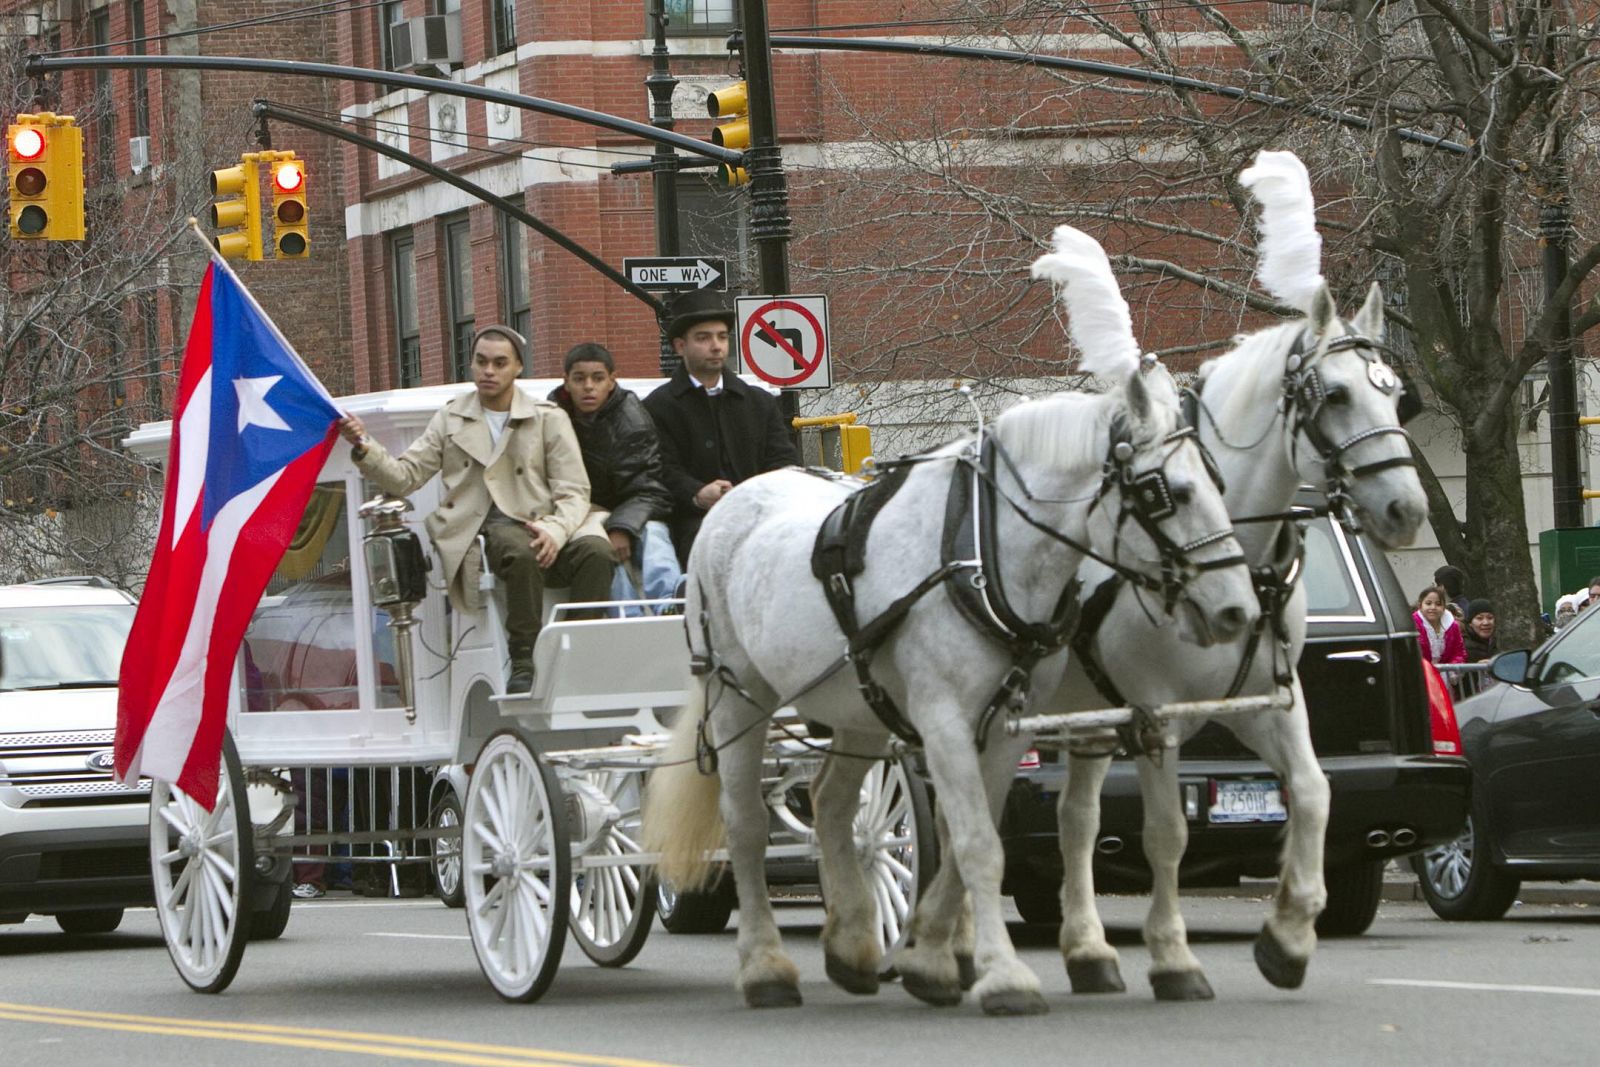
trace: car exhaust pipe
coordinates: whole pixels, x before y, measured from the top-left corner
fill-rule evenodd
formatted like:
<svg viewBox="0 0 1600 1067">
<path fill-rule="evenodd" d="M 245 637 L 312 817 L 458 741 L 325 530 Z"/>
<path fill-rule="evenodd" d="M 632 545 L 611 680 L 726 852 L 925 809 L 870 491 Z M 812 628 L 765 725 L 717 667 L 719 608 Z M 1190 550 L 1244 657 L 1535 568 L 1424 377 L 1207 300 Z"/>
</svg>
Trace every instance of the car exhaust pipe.
<svg viewBox="0 0 1600 1067">
<path fill-rule="evenodd" d="M 1114 855 L 1121 852 L 1125 846 L 1125 842 L 1118 836 L 1107 836 L 1100 839 L 1096 845 L 1096 851 L 1104 855 Z"/>
<path fill-rule="evenodd" d="M 1391 843 L 1391 836 L 1387 830 L 1379 828 L 1368 831 L 1365 839 L 1367 846 L 1376 849 L 1384 848 Z"/>
<path fill-rule="evenodd" d="M 1406 826 L 1400 826 L 1393 833 L 1391 839 L 1393 845 L 1401 847 L 1408 847 L 1414 845 L 1417 840 L 1417 833 L 1414 828 Z"/>
</svg>

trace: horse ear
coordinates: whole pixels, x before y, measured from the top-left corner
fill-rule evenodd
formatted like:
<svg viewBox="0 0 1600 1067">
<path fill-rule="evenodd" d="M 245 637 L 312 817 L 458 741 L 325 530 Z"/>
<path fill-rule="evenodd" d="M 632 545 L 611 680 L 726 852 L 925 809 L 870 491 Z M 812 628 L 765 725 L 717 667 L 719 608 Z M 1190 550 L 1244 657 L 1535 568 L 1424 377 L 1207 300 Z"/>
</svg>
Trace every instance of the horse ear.
<svg viewBox="0 0 1600 1067">
<path fill-rule="evenodd" d="M 1147 421 L 1151 415 L 1152 399 L 1143 373 L 1136 372 L 1127 379 L 1126 390 L 1129 411 L 1134 421 L 1140 423 Z"/>
<path fill-rule="evenodd" d="M 1318 336 L 1324 334 L 1336 319 L 1337 313 L 1333 298 L 1326 282 L 1321 282 L 1312 296 L 1308 310 L 1308 318 L 1314 334 Z"/>
<path fill-rule="evenodd" d="M 1385 323 L 1383 308 L 1383 294 L 1379 284 L 1375 281 L 1371 286 L 1365 301 L 1352 323 L 1356 331 L 1360 336 L 1376 341 L 1382 341 L 1384 337 Z"/>
</svg>

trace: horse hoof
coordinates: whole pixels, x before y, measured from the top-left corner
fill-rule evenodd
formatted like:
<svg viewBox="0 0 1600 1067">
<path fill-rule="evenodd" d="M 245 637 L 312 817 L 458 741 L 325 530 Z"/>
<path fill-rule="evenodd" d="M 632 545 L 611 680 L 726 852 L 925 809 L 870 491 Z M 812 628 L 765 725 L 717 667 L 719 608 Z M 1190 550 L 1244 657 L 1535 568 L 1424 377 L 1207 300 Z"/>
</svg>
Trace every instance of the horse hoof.
<svg viewBox="0 0 1600 1067">
<path fill-rule="evenodd" d="M 798 987 L 779 980 L 766 980 L 747 985 L 743 991 L 746 1004 L 752 1008 L 776 1008 L 801 1006 L 803 1000 Z"/>
<path fill-rule="evenodd" d="M 1293 959 L 1269 928 L 1263 927 L 1254 944 L 1254 958 L 1260 972 L 1271 984 L 1279 988 L 1297 989 L 1303 984 L 1308 961 Z"/>
<path fill-rule="evenodd" d="M 1114 959 L 1085 959 L 1068 960 L 1066 966 L 1073 994 L 1118 993 L 1125 992 L 1125 985 L 1121 977 L 1118 962 Z"/>
<path fill-rule="evenodd" d="M 913 996 L 924 1002 L 937 1007 L 950 1007 L 959 1005 L 963 998 L 963 992 L 959 984 L 953 986 L 939 983 L 920 975 L 909 972 L 901 972 L 901 983 L 904 989 Z"/>
<path fill-rule="evenodd" d="M 963 991 L 969 991 L 976 984 L 978 976 L 974 957 L 969 954 L 957 953 L 956 958 L 960 986 Z"/>
<path fill-rule="evenodd" d="M 853 968 L 844 960 L 831 954 L 825 954 L 825 967 L 828 978 L 841 988 L 852 994 L 861 995 L 875 995 L 879 989 L 879 975 L 872 970 L 860 971 Z"/>
<path fill-rule="evenodd" d="M 988 994 L 981 999 L 981 1006 L 984 1014 L 1002 1016 L 1021 1016 L 1045 1014 L 1049 1010 L 1046 1002 L 1040 993 L 1028 990 L 1008 990 Z"/>
<path fill-rule="evenodd" d="M 893 983 L 899 980 L 900 974 L 897 968 L 891 965 L 888 965 L 878 972 L 878 979 L 880 983 Z"/>
<path fill-rule="evenodd" d="M 1215 993 L 1204 975 L 1201 971 L 1152 972 L 1150 980 L 1156 999 L 1166 1001 L 1205 1001 L 1215 999 Z"/>
</svg>

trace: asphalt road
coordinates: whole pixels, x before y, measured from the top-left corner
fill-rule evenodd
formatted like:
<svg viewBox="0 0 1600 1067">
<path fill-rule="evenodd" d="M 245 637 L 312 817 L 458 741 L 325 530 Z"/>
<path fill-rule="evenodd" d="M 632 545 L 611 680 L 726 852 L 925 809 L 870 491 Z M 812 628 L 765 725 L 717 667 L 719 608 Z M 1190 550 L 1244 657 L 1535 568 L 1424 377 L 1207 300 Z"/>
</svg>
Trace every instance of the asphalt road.
<svg viewBox="0 0 1600 1067">
<path fill-rule="evenodd" d="M 170 966 L 152 911 L 131 912 L 116 934 L 68 939 L 46 918 L 0 929 L 0 1062 L 7 1065 L 116 1063 L 122 1065 L 317 1063 L 577 1064 L 585 1067 L 687 1065 L 911 1063 L 919 1067 L 1080 1063 L 1216 1065 L 1345 1063 L 1594 1064 L 1600 1026 L 1600 906 L 1527 904 L 1496 924 L 1445 924 L 1419 903 L 1387 901 L 1368 936 L 1322 943 L 1301 991 L 1271 989 L 1254 969 L 1250 946 L 1267 904 L 1260 899 L 1192 897 L 1185 904 L 1193 944 L 1218 995 L 1210 1004 L 1155 1003 L 1143 978 L 1142 899 L 1101 898 L 1131 991 L 1121 996 L 1071 997 L 1052 931 L 1013 925 L 1013 938 L 1044 984 L 1052 1013 L 1027 1019 L 986 1019 L 971 1001 L 953 1009 L 930 1009 L 889 984 L 874 998 L 854 998 L 826 982 L 816 941 L 822 911 L 809 903 L 780 908 L 787 946 L 801 968 L 805 1006 L 759 1013 L 744 1008 L 732 988 L 734 935 L 673 937 L 658 929 L 635 963 L 617 971 L 596 968 L 571 944 L 552 990 L 534 1006 L 504 1005 L 479 974 L 461 914 L 431 901 L 327 900 L 297 904 L 283 940 L 250 946 L 231 990 L 210 998 L 188 992 Z"/>
</svg>

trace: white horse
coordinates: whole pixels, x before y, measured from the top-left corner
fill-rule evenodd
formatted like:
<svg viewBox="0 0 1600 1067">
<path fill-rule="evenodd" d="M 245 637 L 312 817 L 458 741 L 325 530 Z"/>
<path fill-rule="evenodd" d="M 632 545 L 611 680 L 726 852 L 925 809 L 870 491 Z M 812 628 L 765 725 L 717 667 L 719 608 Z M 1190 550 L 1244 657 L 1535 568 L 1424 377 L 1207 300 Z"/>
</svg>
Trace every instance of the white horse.
<svg viewBox="0 0 1600 1067">
<path fill-rule="evenodd" d="M 1308 176 L 1291 152 L 1262 153 L 1240 179 L 1262 206 L 1259 280 L 1268 291 L 1305 317 L 1258 332 L 1201 369 L 1196 428 L 1223 475 L 1227 508 L 1257 579 L 1264 610 L 1257 632 L 1201 650 L 1179 646 L 1168 630 L 1150 625 L 1138 591 L 1124 586 L 1089 639 L 1087 651 L 1127 702 L 1137 706 L 1268 693 L 1288 681 L 1293 708 L 1226 718 L 1225 724 L 1278 774 L 1291 800 L 1279 889 L 1254 951 L 1258 967 L 1270 983 L 1287 988 L 1299 987 L 1316 941 L 1314 923 L 1326 901 L 1322 863 L 1330 792 L 1312 747 L 1304 698 L 1295 670 L 1304 641 L 1306 600 L 1298 575 L 1299 533 L 1285 521 L 1246 522 L 1287 512 L 1301 482 L 1325 487 L 1336 509 L 1350 505 L 1368 534 L 1385 548 L 1410 544 L 1426 514 L 1426 502 L 1397 413 L 1401 382 L 1381 358 L 1384 324 L 1381 294 L 1375 284 L 1353 320 L 1338 319 L 1320 270 L 1321 252 Z M 1187 942 L 1178 904 L 1178 867 L 1187 843 L 1187 824 L 1180 805 L 1177 758 L 1136 758 L 1144 804 L 1144 849 L 1153 873 L 1152 903 L 1143 932 L 1152 956 L 1149 978 L 1159 999 L 1209 999 L 1213 992 Z M 1064 867 L 1060 944 L 1074 992 L 1121 991 L 1117 960 L 1095 909 L 1091 863 L 1109 754 L 1069 753 L 1069 775 L 1057 807 Z M 1055 711 L 1104 703 L 1080 675 L 1070 680 Z M 1081 570 L 1086 598 L 1111 574 L 1090 563 Z M 1203 722 L 1188 720 L 1173 743 L 1190 737 Z"/>
<path fill-rule="evenodd" d="M 1020 404 L 996 420 L 982 449 L 971 438 L 917 458 L 873 522 L 864 547 L 865 568 L 851 580 L 858 620 L 898 619 L 856 659 L 870 658 L 870 678 L 921 738 L 960 876 L 954 883 L 971 887 L 980 1003 L 991 1014 L 1045 1011 L 1036 976 L 1016 957 L 999 908 L 1002 852 L 991 811 L 1008 785 L 1022 746 L 990 717 L 1057 688 L 1066 656 L 1059 648 L 1037 647 L 1019 663 L 1018 644 L 999 639 L 956 605 L 961 582 L 986 606 L 1023 621 L 1056 620 L 1079 564 L 1091 552 L 1160 597 L 1186 640 L 1200 646 L 1232 641 L 1255 624 L 1255 596 L 1199 450 L 1180 424 L 1177 390 L 1165 370 L 1153 364 L 1141 372 L 1124 305 L 1100 247 L 1085 237 L 1078 272 L 1065 290 L 1086 368 L 1120 380 L 1106 394 L 1064 394 Z M 647 788 L 644 847 L 661 855 L 661 874 L 683 889 L 703 884 L 719 841 L 717 778 L 695 767 L 720 762 L 720 810 L 740 902 L 738 987 L 752 1007 L 799 1004 L 798 972 L 784 953 L 768 899 L 764 865 L 769 820 L 759 792 L 767 719 L 784 703 L 834 730 L 832 761 L 814 808 L 830 915 L 822 937 L 830 977 L 852 992 L 875 992 L 883 947 L 850 830 L 866 760 L 884 755 L 890 731 L 869 705 L 864 680 L 839 672 L 847 642 L 807 557 L 819 527 L 852 488 L 798 471 L 781 471 L 742 483 L 709 513 L 690 557 L 687 614 L 692 652 L 707 667 L 676 727 L 666 759 Z M 983 560 L 949 556 L 946 502 L 962 482 L 989 510 Z M 911 949 L 894 960 L 908 988 L 929 999 L 962 995 L 954 966 Z"/>
</svg>

